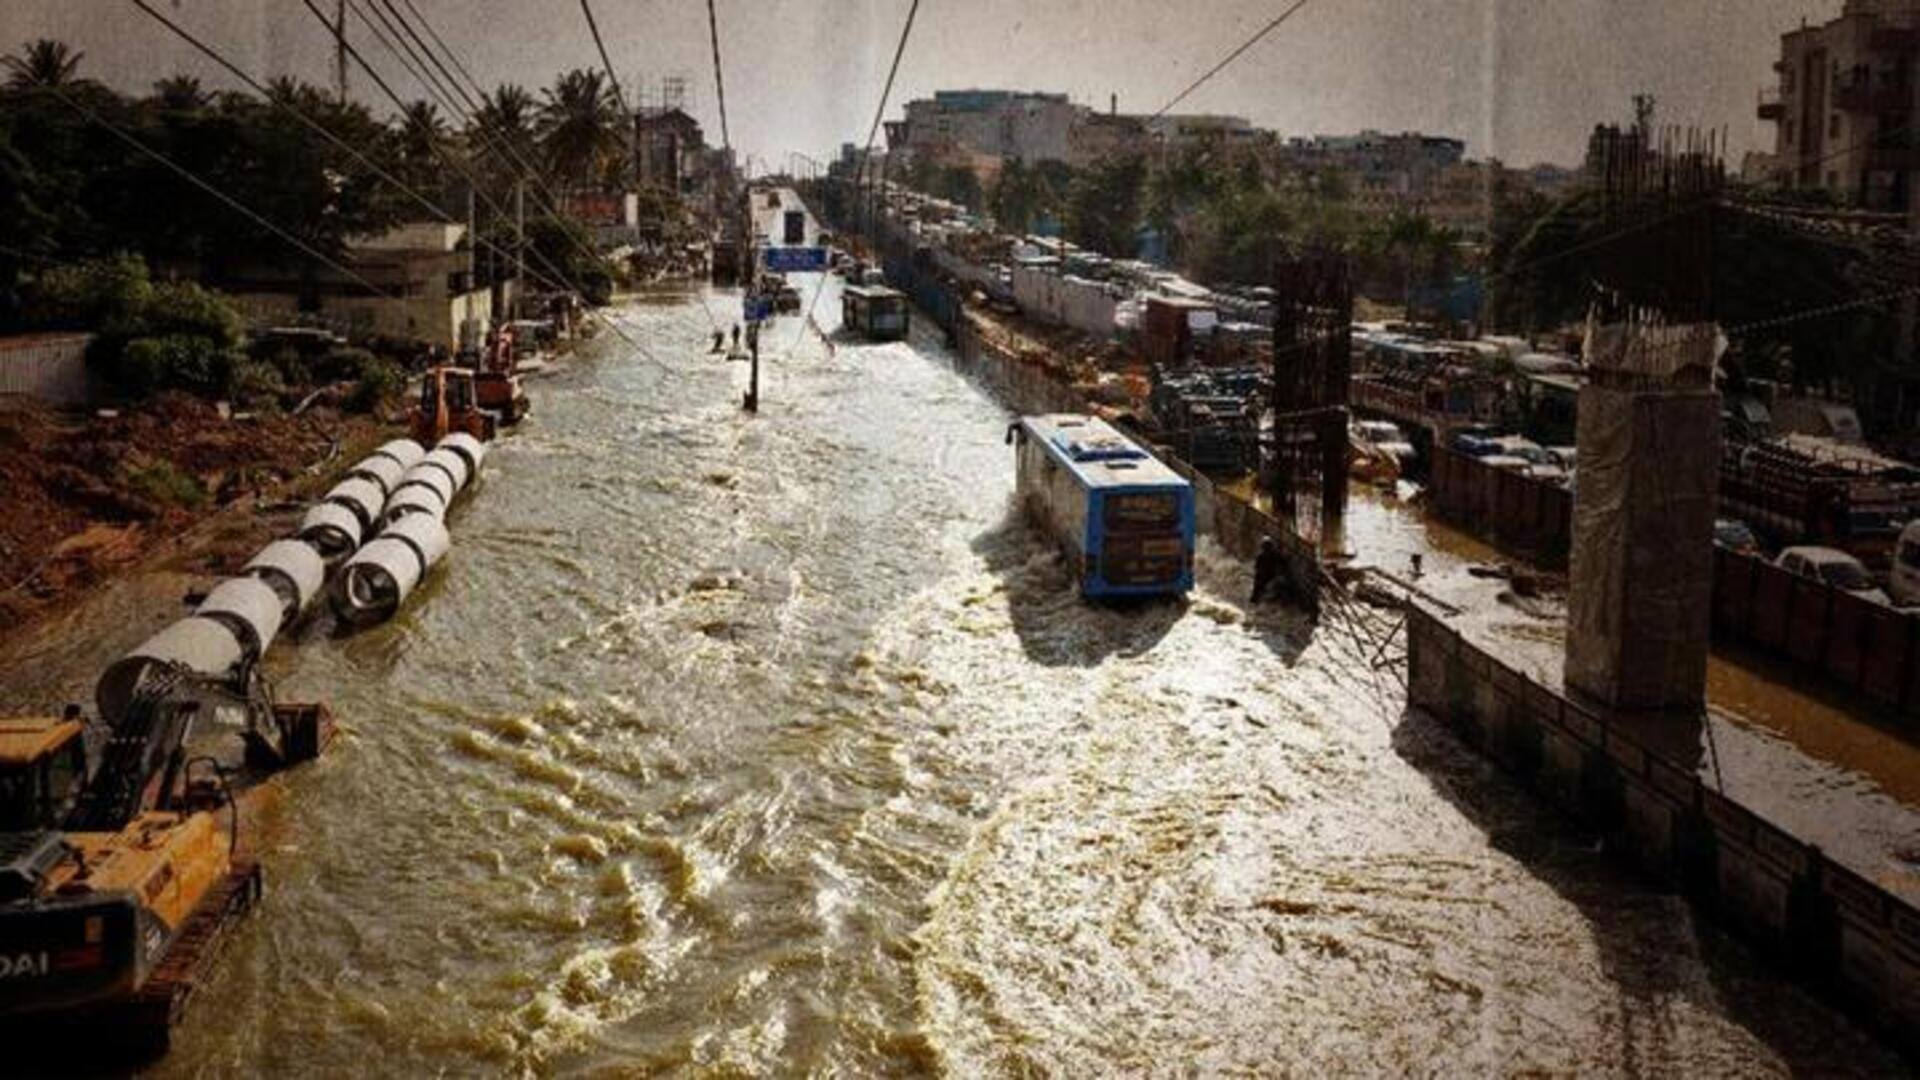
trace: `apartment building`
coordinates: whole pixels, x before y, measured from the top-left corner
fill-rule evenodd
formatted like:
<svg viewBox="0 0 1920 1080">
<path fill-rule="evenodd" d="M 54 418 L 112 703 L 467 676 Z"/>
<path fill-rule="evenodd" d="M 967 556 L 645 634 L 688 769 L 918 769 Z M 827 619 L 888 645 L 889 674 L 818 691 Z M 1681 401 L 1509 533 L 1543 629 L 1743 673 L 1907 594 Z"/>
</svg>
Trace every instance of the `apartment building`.
<svg viewBox="0 0 1920 1080">
<path fill-rule="evenodd" d="M 1758 116 L 1777 125 L 1772 179 L 1795 188 L 1823 188 L 1843 203 L 1873 210 L 1902 211 L 1914 205 L 1916 172 L 1920 172 L 1920 143 L 1913 126 L 1920 109 L 1920 9 L 1910 0 L 1847 0 L 1840 16 L 1822 25 L 1806 24 L 1782 36 L 1780 58 L 1773 64 L 1777 83 L 1762 92 Z"/>
</svg>

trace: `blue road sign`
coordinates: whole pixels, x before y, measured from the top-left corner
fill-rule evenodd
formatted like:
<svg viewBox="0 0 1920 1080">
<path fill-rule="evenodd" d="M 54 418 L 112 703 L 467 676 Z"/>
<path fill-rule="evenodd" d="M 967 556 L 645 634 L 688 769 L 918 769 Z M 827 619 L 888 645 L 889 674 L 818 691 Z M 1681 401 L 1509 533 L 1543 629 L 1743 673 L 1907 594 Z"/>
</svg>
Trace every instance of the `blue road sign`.
<svg viewBox="0 0 1920 1080">
<path fill-rule="evenodd" d="M 826 270 L 827 265 L 827 253 L 824 247 L 767 247 L 765 251 L 765 268 L 772 272 L 814 272 Z"/>
</svg>

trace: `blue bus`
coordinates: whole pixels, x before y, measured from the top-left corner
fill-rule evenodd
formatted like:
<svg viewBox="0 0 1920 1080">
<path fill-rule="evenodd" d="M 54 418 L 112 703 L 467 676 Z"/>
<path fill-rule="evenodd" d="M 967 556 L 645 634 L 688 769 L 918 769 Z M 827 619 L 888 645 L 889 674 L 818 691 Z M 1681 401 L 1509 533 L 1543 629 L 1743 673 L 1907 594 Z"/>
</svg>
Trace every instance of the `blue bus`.
<svg viewBox="0 0 1920 1080">
<path fill-rule="evenodd" d="M 1191 484 L 1099 418 L 1069 414 L 1026 416 L 1009 427 L 1008 440 L 1016 445 L 1017 471 L 1016 493 L 1023 510 L 1060 543 L 1076 572 L 1082 595 L 1089 598 L 1143 597 L 1184 593 L 1192 589 L 1195 539 L 1195 499 Z"/>
</svg>

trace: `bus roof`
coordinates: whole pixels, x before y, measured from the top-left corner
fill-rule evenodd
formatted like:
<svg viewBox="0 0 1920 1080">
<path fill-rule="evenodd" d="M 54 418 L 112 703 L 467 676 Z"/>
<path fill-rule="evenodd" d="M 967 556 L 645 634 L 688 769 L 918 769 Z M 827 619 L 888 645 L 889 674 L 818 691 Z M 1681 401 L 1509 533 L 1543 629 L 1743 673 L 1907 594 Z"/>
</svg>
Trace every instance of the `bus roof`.
<svg viewBox="0 0 1920 1080">
<path fill-rule="evenodd" d="M 1044 414 L 1024 417 L 1019 421 L 1031 437 L 1039 440 L 1089 488 L 1149 486 L 1154 487 L 1189 487 L 1186 480 L 1102 419 L 1078 414 Z"/>
<path fill-rule="evenodd" d="M 877 299 L 896 298 L 905 299 L 905 294 L 899 291 L 883 285 L 846 285 L 843 290 L 844 294 L 871 299 Z"/>
</svg>

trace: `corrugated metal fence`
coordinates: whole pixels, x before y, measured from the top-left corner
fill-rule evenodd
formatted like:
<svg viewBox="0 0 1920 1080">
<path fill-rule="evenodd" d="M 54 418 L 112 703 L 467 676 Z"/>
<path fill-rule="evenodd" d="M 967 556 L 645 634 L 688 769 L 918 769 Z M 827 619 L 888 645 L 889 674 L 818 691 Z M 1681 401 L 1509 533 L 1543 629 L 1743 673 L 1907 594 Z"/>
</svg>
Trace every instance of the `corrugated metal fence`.
<svg viewBox="0 0 1920 1080">
<path fill-rule="evenodd" d="M 75 406 L 88 404 L 93 395 L 86 362 L 87 347 L 92 339 L 88 334 L 39 335 L 0 339 L 0 394 L 14 393 L 26 395 L 56 404 Z"/>
<path fill-rule="evenodd" d="M 1569 562 L 1573 494 L 1563 486 L 1486 464 L 1476 458 L 1436 445 L 1431 456 L 1430 505 L 1441 517 L 1494 544 L 1524 554 L 1549 567 L 1563 567 Z"/>
<path fill-rule="evenodd" d="M 1757 557 L 1716 548 L 1714 565 L 1713 614 L 1716 637 L 1745 642 L 1781 654 L 1858 692 L 1902 718 L 1905 732 L 1920 737 L 1920 630 L 1920 617 L 1792 573 Z"/>
</svg>

